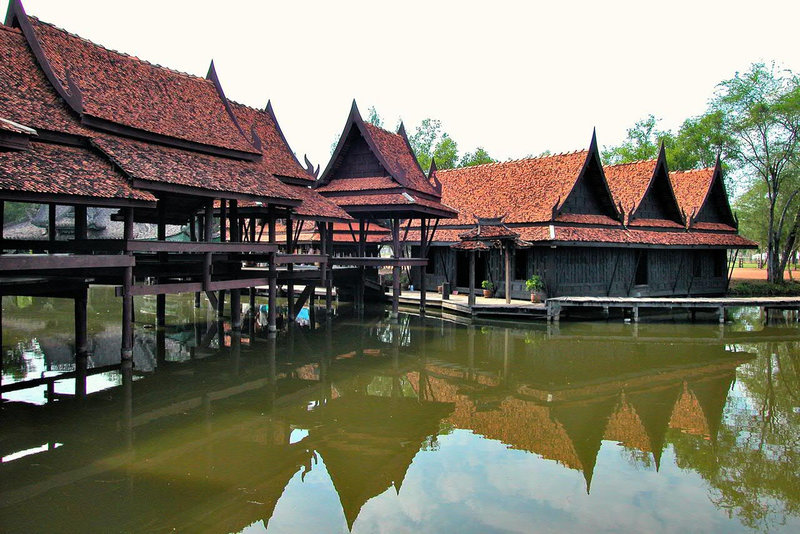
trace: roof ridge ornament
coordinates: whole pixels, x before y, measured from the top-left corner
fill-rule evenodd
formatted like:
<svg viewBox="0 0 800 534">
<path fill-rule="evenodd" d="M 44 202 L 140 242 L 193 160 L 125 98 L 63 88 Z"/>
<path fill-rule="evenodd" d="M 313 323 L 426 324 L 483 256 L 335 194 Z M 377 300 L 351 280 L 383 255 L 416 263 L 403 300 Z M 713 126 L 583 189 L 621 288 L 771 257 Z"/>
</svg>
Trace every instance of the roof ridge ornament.
<svg viewBox="0 0 800 534">
<path fill-rule="evenodd" d="M 206 77 L 212 84 L 227 113 L 229 118 L 245 140 L 255 149 L 261 153 L 262 145 L 260 137 L 256 134 L 253 128 L 251 128 L 252 137 L 248 137 L 235 115 L 229 101 L 225 95 L 215 67 L 215 63 L 212 58 Z"/>
<path fill-rule="evenodd" d="M 317 180 L 320 170 L 320 164 L 317 165 L 316 169 L 314 169 L 314 166 L 307 156 L 307 154 L 304 154 L 304 159 L 306 166 L 305 170 L 312 176 Z"/>
<path fill-rule="evenodd" d="M 76 112 L 82 113 L 83 109 L 83 102 L 82 93 L 77 83 L 73 77 L 70 69 L 66 66 L 65 73 L 67 87 L 69 94 L 72 99 L 73 105 Z"/>
<path fill-rule="evenodd" d="M 435 158 L 432 157 L 430 166 L 428 176 L 429 181 L 438 195 L 442 195 L 442 184 L 438 178 L 437 173 L 438 169 L 435 162 Z"/>
</svg>

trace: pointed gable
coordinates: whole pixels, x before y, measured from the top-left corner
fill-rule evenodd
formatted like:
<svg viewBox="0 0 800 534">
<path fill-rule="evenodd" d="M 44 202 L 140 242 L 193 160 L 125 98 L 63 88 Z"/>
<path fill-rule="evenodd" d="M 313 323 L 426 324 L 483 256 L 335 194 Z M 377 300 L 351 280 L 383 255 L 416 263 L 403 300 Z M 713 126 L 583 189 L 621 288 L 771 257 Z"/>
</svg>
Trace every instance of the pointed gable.
<svg viewBox="0 0 800 534">
<path fill-rule="evenodd" d="M 609 188 L 616 203 L 624 214 L 626 224 L 642 226 L 682 227 L 685 223 L 670 183 L 663 144 L 656 160 L 647 160 L 608 166 L 604 169 Z"/>
<path fill-rule="evenodd" d="M 552 219 L 554 206 L 562 199 L 566 198 L 576 181 L 587 159 L 588 151 L 570 153 L 505 162 L 485 164 L 462 168 L 436 170 L 436 177 L 442 184 L 442 202 L 457 209 L 460 214 L 455 224 L 473 226 L 476 217 L 494 217 L 505 215 L 505 223 L 545 222 Z"/>
<path fill-rule="evenodd" d="M 261 145 L 262 155 L 262 164 L 272 174 L 278 177 L 297 179 L 310 184 L 314 182 L 314 176 L 310 174 L 308 169 L 302 167 L 288 143 L 275 116 L 271 103 L 269 102 L 264 110 L 255 109 L 229 100 L 232 111 L 243 129 L 250 131 L 254 139 L 258 139 Z"/>
<path fill-rule="evenodd" d="M 681 208 L 687 216 L 689 227 L 695 229 L 735 230 L 738 226 L 730 207 L 722 176 L 721 165 L 718 159 L 716 167 L 685 171 L 677 171 L 670 173 L 670 180 Z"/>
<path fill-rule="evenodd" d="M 171 70 L 122 53 L 110 50 L 32 17 L 27 16 L 18 0 L 11 0 L 8 20 L 19 25 L 46 76 L 55 89 L 75 112 L 80 113 L 84 123 L 106 130 L 215 153 L 221 152 L 242 157 L 255 156 L 258 152 L 242 133 L 228 110 L 212 68 L 207 79 Z"/>
<path fill-rule="evenodd" d="M 593 134 L 589 149 L 583 166 L 577 178 L 568 194 L 561 203 L 554 207 L 554 211 L 557 215 L 556 219 L 571 222 L 612 223 L 620 217 L 616 208 L 604 174 L 597 145 L 596 134 Z"/>
</svg>

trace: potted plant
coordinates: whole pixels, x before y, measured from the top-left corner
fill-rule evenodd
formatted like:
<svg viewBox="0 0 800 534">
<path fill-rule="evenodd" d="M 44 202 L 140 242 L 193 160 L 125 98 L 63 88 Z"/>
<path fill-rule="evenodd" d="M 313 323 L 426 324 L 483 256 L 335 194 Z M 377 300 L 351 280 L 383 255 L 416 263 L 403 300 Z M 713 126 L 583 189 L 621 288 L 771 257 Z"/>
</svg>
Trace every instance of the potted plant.
<svg viewBox="0 0 800 534">
<path fill-rule="evenodd" d="M 488 280 L 484 280 L 481 285 L 483 289 L 483 296 L 487 298 L 491 297 L 493 295 L 495 288 L 494 284 L 490 281 Z"/>
<path fill-rule="evenodd" d="M 526 288 L 531 294 L 531 302 L 536 303 L 541 302 L 543 298 L 543 291 L 544 285 L 542 279 L 539 275 L 534 274 L 530 278 L 526 280 Z"/>
</svg>

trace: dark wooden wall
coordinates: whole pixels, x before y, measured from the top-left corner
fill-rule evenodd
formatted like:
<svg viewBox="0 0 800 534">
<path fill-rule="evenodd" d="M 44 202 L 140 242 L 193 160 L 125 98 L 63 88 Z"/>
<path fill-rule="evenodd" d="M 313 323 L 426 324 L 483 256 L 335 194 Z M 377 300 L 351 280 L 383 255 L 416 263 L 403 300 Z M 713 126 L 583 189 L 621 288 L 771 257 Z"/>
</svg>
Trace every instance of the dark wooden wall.
<svg viewBox="0 0 800 534">
<path fill-rule="evenodd" d="M 333 179 L 387 176 L 389 175 L 370 149 L 366 141 L 360 134 L 356 128 L 353 128 L 348 137 L 346 145 L 341 155 L 341 161 L 333 173 Z"/>
<path fill-rule="evenodd" d="M 561 211 L 568 214 L 585 214 L 614 216 L 615 212 L 610 195 L 606 189 L 598 165 L 592 159 L 584 174 L 578 181 L 572 192 L 566 200 Z"/>
<path fill-rule="evenodd" d="M 514 255 L 512 263 L 512 298 L 526 299 L 530 295 L 525 288 L 525 279 L 535 273 L 543 276 L 549 296 L 653 296 L 722 294 L 727 288 L 727 266 L 725 250 L 678 250 L 601 247 L 533 247 Z M 434 287 L 446 279 L 457 281 L 455 251 L 446 247 L 431 247 L 431 253 L 435 259 L 435 273 L 427 275 L 428 287 Z M 487 277 L 498 287 L 498 296 L 504 296 L 504 263 L 500 249 L 489 252 Z M 647 284 L 637 286 L 635 277 L 638 261 L 646 264 Z M 525 261 L 524 278 L 517 277 L 521 270 L 516 268 L 517 261 Z M 481 280 L 476 280 L 476 286 L 480 287 Z M 460 290 L 467 289 L 458 285 Z"/>
</svg>

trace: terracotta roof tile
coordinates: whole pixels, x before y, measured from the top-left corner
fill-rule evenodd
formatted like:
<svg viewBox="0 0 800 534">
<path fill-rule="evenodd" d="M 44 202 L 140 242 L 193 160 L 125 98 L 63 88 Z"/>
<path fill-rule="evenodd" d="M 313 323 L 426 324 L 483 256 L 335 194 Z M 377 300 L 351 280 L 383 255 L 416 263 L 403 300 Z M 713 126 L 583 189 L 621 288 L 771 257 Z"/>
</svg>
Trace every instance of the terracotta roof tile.
<svg viewBox="0 0 800 534">
<path fill-rule="evenodd" d="M 437 196 L 438 195 L 419 166 L 415 157 L 402 135 L 390 132 L 366 122 L 364 122 L 367 131 L 389 167 L 388 171 L 399 180 L 401 185 L 413 190 Z"/>
<path fill-rule="evenodd" d="M 285 138 L 275 117 L 270 104 L 263 110 L 258 110 L 235 102 L 229 101 L 233 111 L 242 128 L 246 131 L 254 130 L 261 140 L 262 144 L 262 166 L 274 175 L 300 179 L 313 183 L 315 179 L 300 164 Z"/>
<path fill-rule="evenodd" d="M 258 153 L 238 129 L 228 113 L 212 81 L 164 68 L 125 54 L 110 50 L 30 16 L 30 21 L 49 63 L 64 89 L 68 91 L 67 70 L 80 90 L 84 114 L 107 120 L 120 125 L 200 144 L 253 153 Z"/>
<path fill-rule="evenodd" d="M 454 249 L 463 250 L 472 250 L 485 251 L 491 248 L 489 245 L 482 241 L 468 240 L 463 241 L 459 241 L 449 246 Z"/>
<path fill-rule="evenodd" d="M 584 214 L 572 214 L 562 213 L 557 216 L 556 221 L 559 222 L 569 222 L 582 224 L 605 225 L 619 226 L 619 222 L 606 215 Z"/>
<path fill-rule="evenodd" d="M 736 234 L 686 231 L 664 231 L 633 229 L 626 229 L 621 226 L 614 228 L 594 228 L 553 225 L 552 234 L 550 225 L 541 225 L 537 226 L 512 227 L 522 240 L 533 243 L 572 242 L 617 244 L 637 244 L 663 246 L 725 246 L 733 248 L 738 247 L 756 247 L 755 243 Z M 433 242 L 440 243 L 451 243 L 458 242 L 464 229 L 439 228 L 434 235 Z M 420 234 L 418 229 L 411 229 L 405 241 L 414 243 L 419 242 Z"/>
<path fill-rule="evenodd" d="M 293 210 L 301 217 L 319 217 L 344 220 L 352 220 L 352 217 L 345 211 L 331 200 L 324 197 L 312 189 L 304 186 L 290 186 L 291 193 L 296 197 L 302 200 L 302 204 Z"/>
<path fill-rule="evenodd" d="M 723 223 L 703 222 L 694 222 L 691 229 L 700 230 L 710 230 L 728 232 L 736 232 L 737 229 L 729 225 Z"/>
<path fill-rule="evenodd" d="M 713 182 L 714 172 L 714 168 L 706 168 L 695 170 L 670 172 L 670 180 L 677 200 L 681 208 L 685 213 L 687 218 L 698 212 L 702 206 L 704 201 Z"/>
<path fill-rule="evenodd" d="M 155 201 L 155 197 L 149 193 L 132 188 L 124 176 L 117 172 L 110 163 L 86 148 L 34 142 L 28 151 L 0 152 L 0 190 L 22 192 L 79 196 L 84 197 L 88 196 L 106 199 L 120 199 L 150 201 Z"/>
<path fill-rule="evenodd" d="M 220 157 L 118 137 L 105 136 L 94 139 L 93 143 L 134 179 L 160 183 L 186 186 L 227 193 L 245 194 L 264 198 L 297 200 L 290 187 L 282 183 L 273 176 L 265 172 L 251 162 Z"/>
<path fill-rule="evenodd" d="M 85 136 L 91 133 L 80 125 L 77 115 L 73 113 L 52 87 L 39 67 L 22 34 L 16 29 L 0 24 L 0 116 L 18 123 L 37 129 L 49 130 Z"/>
<path fill-rule="evenodd" d="M 621 205 L 627 217 L 637 209 L 642 201 L 655 172 L 657 160 L 645 160 L 603 167 L 604 172 L 615 203 Z"/>
<path fill-rule="evenodd" d="M 630 227 L 640 227 L 663 228 L 683 228 L 685 226 L 674 221 L 665 219 L 654 219 L 636 218 L 632 221 L 628 223 Z"/>
<path fill-rule="evenodd" d="M 343 191 L 356 192 L 368 190 L 396 189 L 400 187 L 398 183 L 394 181 L 391 177 L 385 176 L 380 177 L 373 177 L 355 178 L 339 179 L 333 180 L 329 183 L 318 187 L 316 191 L 325 192 L 334 192 Z"/>
<path fill-rule="evenodd" d="M 0 116 L 0 130 L 13 133 L 22 134 L 28 136 L 34 136 L 38 135 L 35 129 L 30 128 L 26 126 L 4 118 Z"/>
<path fill-rule="evenodd" d="M 336 204 L 343 207 L 354 206 L 419 206 L 452 212 L 455 216 L 455 210 L 439 202 L 422 198 L 418 196 L 408 195 L 412 198 L 405 197 L 408 193 L 392 193 L 388 194 L 367 194 L 330 197 Z"/>
<path fill-rule="evenodd" d="M 457 169 L 439 170 L 436 175 L 442 184 L 442 202 L 458 210 L 459 216 L 455 224 L 472 224 L 475 217 L 492 217 L 506 215 L 506 223 L 549 221 L 552 217 L 552 208 L 558 202 L 563 202 L 571 191 L 589 154 L 588 150 L 571 153 L 499 163 L 493 163 Z"/>
</svg>

